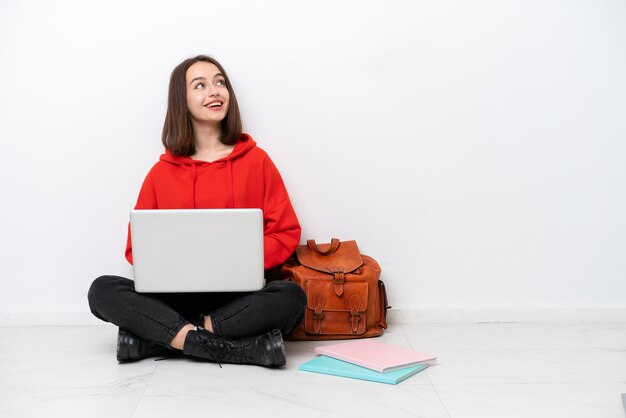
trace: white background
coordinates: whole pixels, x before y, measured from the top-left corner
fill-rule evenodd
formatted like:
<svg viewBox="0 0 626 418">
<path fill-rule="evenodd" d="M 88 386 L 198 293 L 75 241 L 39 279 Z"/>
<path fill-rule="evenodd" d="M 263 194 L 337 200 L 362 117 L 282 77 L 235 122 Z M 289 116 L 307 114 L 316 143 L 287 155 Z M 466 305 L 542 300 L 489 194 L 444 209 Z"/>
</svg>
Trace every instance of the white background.
<svg viewBox="0 0 626 418">
<path fill-rule="evenodd" d="M 123 254 L 128 216 L 144 176 L 163 150 L 160 142 L 169 74 L 181 60 L 202 52 L 221 60 L 232 79 L 243 115 L 244 127 L 272 157 L 284 178 L 303 227 L 303 239 L 357 239 L 362 251 L 380 261 L 391 304 L 399 311 L 511 310 L 515 309 L 626 309 L 626 3 L 621 0 L 535 1 L 319 1 L 306 3 L 289 1 L 71 1 L 2 0 L 0 7 L 0 138 L 4 155 L 0 166 L 2 239 L 1 243 L 0 314 L 32 313 L 88 316 L 86 294 L 92 280 L 101 274 L 132 274 Z"/>
</svg>

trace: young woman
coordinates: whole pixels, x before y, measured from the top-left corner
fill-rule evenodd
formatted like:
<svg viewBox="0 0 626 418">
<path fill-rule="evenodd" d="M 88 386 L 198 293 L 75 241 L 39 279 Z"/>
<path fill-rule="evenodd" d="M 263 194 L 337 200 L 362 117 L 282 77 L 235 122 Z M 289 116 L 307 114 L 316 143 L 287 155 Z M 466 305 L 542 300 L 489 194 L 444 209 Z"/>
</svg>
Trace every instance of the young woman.
<svg viewBox="0 0 626 418">
<path fill-rule="evenodd" d="M 184 61 L 174 69 L 170 78 L 168 104 L 162 137 L 165 152 L 147 175 L 139 194 L 136 209 L 262 208 L 264 220 L 264 253 L 265 269 L 270 269 L 282 263 L 292 254 L 299 242 L 301 229 L 280 175 L 269 156 L 259 148 L 250 136 L 243 133 L 238 104 L 230 82 L 222 66 L 213 58 L 201 55 Z M 218 362 L 244 363 L 275 367 L 285 364 L 282 333 L 288 333 L 302 321 L 306 300 L 303 290 L 293 282 L 271 281 L 260 291 L 248 293 L 205 293 L 143 294 L 135 292 L 133 280 L 115 276 L 101 276 L 94 281 L 88 293 L 90 308 L 95 317 L 119 325 L 117 358 L 121 362 L 137 360 L 171 350 L 182 350 L 183 354 Z M 125 255 L 132 265 L 132 248 L 130 230 Z"/>
</svg>

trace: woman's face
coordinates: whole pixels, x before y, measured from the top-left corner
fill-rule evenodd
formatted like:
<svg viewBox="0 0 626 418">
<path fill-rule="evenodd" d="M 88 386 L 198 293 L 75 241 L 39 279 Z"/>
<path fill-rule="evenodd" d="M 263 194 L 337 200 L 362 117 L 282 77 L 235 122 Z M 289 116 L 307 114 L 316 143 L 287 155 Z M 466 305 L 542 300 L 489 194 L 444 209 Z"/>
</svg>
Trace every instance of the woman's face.
<svg viewBox="0 0 626 418">
<path fill-rule="evenodd" d="M 189 67 L 186 74 L 186 99 L 187 107 L 192 117 L 195 121 L 200 123 L 219 124 L 225 117 L 228 111 L 229 105 L 229 92 L 226 86 L 225 78 L 216 65 L 209 62 L 199 61 Z"/>
</svg>

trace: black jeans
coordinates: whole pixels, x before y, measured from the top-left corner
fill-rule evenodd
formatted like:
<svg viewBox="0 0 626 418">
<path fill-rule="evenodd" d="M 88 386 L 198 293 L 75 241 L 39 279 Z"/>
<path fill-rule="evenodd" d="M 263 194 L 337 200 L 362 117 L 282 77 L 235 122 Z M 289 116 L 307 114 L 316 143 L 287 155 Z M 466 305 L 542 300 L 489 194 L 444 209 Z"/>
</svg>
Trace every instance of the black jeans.
<svg viewBox="0 0 626 418">
<path fill-rule="evenodd" d="M 253 292 L 213 293 L 136 293 L 133 280 L 117 276 L 101 276 L 92 283 L 88 293 L 88 298 L 91 311 L 98 318 L 126 329 L 140 337 L 168 347 L 175 335 L 187 324 L 203 326 L 204 315 L 210 315 L 215 335 L 232 337 L 255 336 L 277 328 L 283 333 L 288 333 L 302 322 L 306 303 L 304 291 L 295 283 L 281 280 L 271 281 L 261 290 Z"/>
</svg>

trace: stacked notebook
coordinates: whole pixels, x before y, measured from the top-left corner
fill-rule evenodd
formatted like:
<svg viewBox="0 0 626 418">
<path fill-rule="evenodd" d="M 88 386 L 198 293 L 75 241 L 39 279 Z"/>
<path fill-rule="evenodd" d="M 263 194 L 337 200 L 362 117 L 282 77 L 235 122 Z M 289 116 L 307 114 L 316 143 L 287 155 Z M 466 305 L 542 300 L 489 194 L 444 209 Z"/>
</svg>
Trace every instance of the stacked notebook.
<svg viewBox="0 0 626 418">
<path fill-rule="evenodd" d="M 363 339 L 342 343 L 317 347 L 313 350 L 321 356 L 300 365 L 300 370 L 391 384 L 396 384 L 421 371 L 436 361 L 436 357 L 407 348 L 392 345 L 375 340 Z"/>
</svg>

